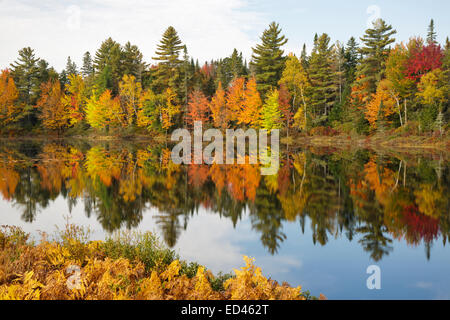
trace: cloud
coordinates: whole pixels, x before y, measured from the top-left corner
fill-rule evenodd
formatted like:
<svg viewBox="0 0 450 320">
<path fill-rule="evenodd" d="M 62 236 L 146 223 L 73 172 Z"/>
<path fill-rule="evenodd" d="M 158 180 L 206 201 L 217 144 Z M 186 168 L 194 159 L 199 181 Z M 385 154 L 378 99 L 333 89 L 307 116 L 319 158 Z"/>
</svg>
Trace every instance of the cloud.
<svg viewBox="0 0 450 320">
<path fill-rule="evenodd" d="M 38 56 L 44 58 L 59 71 L 65 67 L 67 56 L 69 56 L 80 65 L 85 51 L 90 51 L 92 55 L 103 41 L 109 36 L 123 44 L 127 41 L 137 45 L 143 53 L 146 61 L 150 62 L 163 32 L 170 25 L 175 27 L 183 42 L 187 44 L 190 55 L 202 61 L 229 55 L 234 47 L 243 52 L 244 56 L 250 56 L 251 47 L 258 40 L 256 36 L 264 30 L 266 22 L 262 13 L 248 7 L 248 0 L 200 0 L 186 1 L 182 0 L 160 1 L 128 0 L 130 1 L 103 0 L 64 2 L 53 0 L 43 2 L 4 0 L 0 2 L 0 22 L 2 50 L 0 52 L 0 67 L 3 68 L 16 59 L 18 50 L 26 46 L 34 48 Z"/>
</svg>

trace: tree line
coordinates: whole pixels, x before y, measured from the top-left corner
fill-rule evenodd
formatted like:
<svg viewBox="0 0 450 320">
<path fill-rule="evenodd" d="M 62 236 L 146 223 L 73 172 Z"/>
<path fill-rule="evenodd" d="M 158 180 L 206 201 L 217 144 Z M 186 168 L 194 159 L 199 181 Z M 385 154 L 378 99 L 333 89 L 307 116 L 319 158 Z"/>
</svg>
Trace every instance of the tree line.
<svg viewBox="0 0 450 320">
<path fill-rule="evenodd" d="M 81 69 L 69 56 L 65 70 L 59 73 L 29 47 L 19 51 L 19 58 L 0 74 L 0 130 L 4 135 L 30 132 L 68 134 L 92 130 L 107 134 L 126 133 L 160 134 L 167 133 L 178 127 L 189 127 L 197 120 L 221 129 L 241 127 L 246 128 L 283 129 L 286 133 L 329 134 L 345 133 L 370 134 L 387 130 L 398 130 L 415 134 L 436 132 L 442 135 L 446 131 L 449 116 L 450 44 L 448 37 L 443 48 L 436 40 L 434 21 L 430 22 L 426 39 L 414 36 L 406 43 L 395 44 L 395 30 L 382 19 L 378 19 L 366 30 L 359 43 L 353 36 L 344 44 L 338 41 L 333 43 L 328 34 L 315 34 L 313 48 L 308 55 L 305 44 L 298 56 L 293 53 L 285 54 L 283 47 L 288 41 L 278 23 L 272 22 L 260 37 L 260 43 L 253 48 L 249 64 L 236 49 L 227 57 L 200 64 L 192 58 L 174 28 L 170 26 L 164 33 L 153 58 L 156 64 L 146 63 L 138 47 L 127 42 L 124 46 L 108 37 L 93 56 L 87 51 L 84 55 Z"/>
</svg>

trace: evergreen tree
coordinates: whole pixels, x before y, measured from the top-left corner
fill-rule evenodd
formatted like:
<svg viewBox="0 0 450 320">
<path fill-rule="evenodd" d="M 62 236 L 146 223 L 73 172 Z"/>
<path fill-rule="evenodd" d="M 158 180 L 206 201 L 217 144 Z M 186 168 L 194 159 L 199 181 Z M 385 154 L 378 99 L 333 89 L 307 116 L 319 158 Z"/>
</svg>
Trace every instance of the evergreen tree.
<svg viewBox="0 0 450 320">
<path fill-rule="evenodd" d="M 188 99 L 188 93 L 189 89 L 188 86 L 190 78 L 190 72 L 189 57 L 186 45 L 185 45 L 183 49 L 183 86 L 184 92 L 183 90 L 184 97 L 183 102 L 185 106 L 186 107 L 187 107 Z M 186 112 L 188 110 L 185 110 L 185 114 Z"/>
<path fill-rule="evenodd" d="M 19 101 L 27 105 L 35 104 L 37 97 L 37 93 L 39 90 L 40 83 L 39 80 L 39 70 L 38 66 L 39 58 L 36 58 L 35 55 L 34 50 L 29 47 L 25 47 L 19 51 L 19 58 L 15 62 L 11 64 L 11 73 L 14 79 L 14 81 L 19 92 Z"/>
<path fill-rule="evenodd" d="M 83 65 L 81 69 L 82 74 L 84 78 L 88 78 L 92 76 L 94 73 L 94 69 L 92 60 L 91 55 L 89 51 L 88 51 L 84 54 L 83 59 Z"/>
<path fill-rule="evenodd" d="M 301 63 L 304 70 L 307 70 L 309 65 L 308 60 L 309 59 L 306 50 L 306 45 L 304 42 L 301 53 L 300 58 Z"/>
<path fill-rule="evenodd" d="M 122 71 L 124 75 L 131 75 L 135 76 L 137 82 L 141 82 L 142 78 L 142 74 L 146 68 L 146 64 L 143 61 L 143 55 L 140 51 L 136 45 L 131 45 L 131 43 L 127 42 L 124 47 L 122 53 L 123 57 L 122 61 Z"/>
<path fill-rule="evenodd" d="M 334 46 L 330 46 L 330 37 L 325 33 L 316 39 L 315 47 L 310 57 L 309 76 L 311 82 L 310 95 L 311 107 L 313 114 L 313 120 L 316 124 L 326 119 L 331 108 L 337 98 L 336 73 L 333 69 L 333 62 Z"/>
<path fill-rule="evenodd" d="M 235 79 L 239 77 L 248 77 L 248 71 L 246 66 L 246 62 L 244 60 L 242 56 L 242 52 L 238 53 L 237 49 L 234 49 L 232 54 L 228 57 L 221 59 L 215 63 L 217 65 L 216 72 L 216 89 L 218 86 L 219 81 L 223 87 L 227 88 L 230 83 Z"/>
<path fill-rule="evenodd" d="M 152 58 L 159 62 L 156 70 L 154 76 L 153 84 L 156 92 L 163 92 L 168 86 L 177 92 L 178 96 L 182 96 L 179 91 L 181 68 L 184 62 L 179 58 L 180 52 L 184 47 L 175 29 L 171 26 L 169 26 L 164 33 L 159 45 L 157 46 L 156 57 Z"/>
<path fill-rule="evenodd" d="M 335 78 L 335 83 L 338 94 L 338 100 L 340 104 L 342 101 L 342 94 L 344 89 L 345 81 L 344 73 L 345 51 L 344 47 L 338 40 L 334 46 L 332 57 L 333 61 L 332 65 L 335 75 L 334 80 Z"/>
<path fill-rule="evenodd" d="M 366 88 L 367 92 L 371 94 L 375 93 L 378 83 L 383 79 L 385 70 L 385 63 L 390 51 L 390 44 L 396 41 L 391 36 L 397 32 L 392 29 L 392 25 L 387 25 L 383 19 L 377 19 L 373 24 L 373 28 L 367 29 L 363 37 L 360 38 L 365 45 L 359 50 L 363 57 L 363 59 L 360 64 L 357 71 L 357 76 L 361 76 L 360 83 L 367 82 Z"/>
<path fill-rule="evenodd" d="M 40 59 L 37 64 L 37 80 L 36 80 L 39 85 L 36 92 L 35 91 L 36 96 L 39 96 L 41 92 L 41 84 L 45 82 L 48 82 L 49 80 L 54 81 L 59 79 L 59 75 L 58 74 L 54 69 L 53 67 L 49 67 L 49 65 L 47 61 L 43 59 Z"/>
<path fill-rule="evenodd" d="M 359 51 L 358 44 L 355 39 L 354 37 L 351 37 L 347 43 L 345 50 L 344 56 L 345 60 L 344 63 L 345 75 L 348 84 L 351 84 L 355 79 L 356 68 L 359 61 Z"/>
<path fill-rule="evenodd" d="M 289 41 L 281 34 L 281 29 L 277 23 L 271 22 L 268 29 L 264 30 L 263 34 L 260 38 L 262 43 L 253 48 L 252 60 L 250 63 L 258 85 L 258 90 L 260 90 L 263 95 L 270 89 L 276 87 L 278 82 L 281 77 L 285 62 L 284 51 L 280 48 Z"/>
<path fill-rule="evenodd" d="M 434 29 L 434 21 L 435 20 L 431 19 L 428 29 L 427 37 L 427 41 L 429 44 L 432 43 L 437 44 L 436 37 L 436 33 Z"/>
<path fill-rule="evenodd" d="M 112 39 L 113 38 L 109 38 L 103 42 L 100 47 L 97 51 L 95 55 L 94 62 L 94 67 L 95 73 L 97 77 L 102 74 L 105 74 L 104 70 L 107 66 L 110 70 L 106 72 L 111 74 L 111 84 L 107 88 L 112 90 L 114 94 L 118 94 L 118 85 L 123 75 L 122 54 L 122 50 L 120 44 Z"/>
<path fill-rule="evenodd" d="M 78 74 L 76 63 L 71 60 L 70 55 L 67 60 L 66 67 L 65 71 L 66 71 L 67 76 L 74 74 Z"/>
<path fill-rule="evenodd" d="M 246 68 L 246 67 L 243 60 L 242 53 L 242 52 L 238 53 L 237 49 L 234 49 L 232 54 L 229 59 L 230 69 L 232 77 L 232 79 L 234 79 L 241 76 L 247 75 Z"/>
</svg>

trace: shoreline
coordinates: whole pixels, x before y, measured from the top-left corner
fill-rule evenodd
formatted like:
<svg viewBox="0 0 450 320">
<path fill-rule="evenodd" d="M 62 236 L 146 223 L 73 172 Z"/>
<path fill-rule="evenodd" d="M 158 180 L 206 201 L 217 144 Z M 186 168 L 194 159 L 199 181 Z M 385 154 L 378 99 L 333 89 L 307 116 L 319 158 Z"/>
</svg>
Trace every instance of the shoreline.
<svg viewBox="0 0 450 320">
<path fill-rule="evenodd" d="M 438 149 L 446 152 L 450 151 L 450 138 L 446 137 L 418 136 L 396 137 L 385 135 L 362 136 L 338 135 L 336 136 L 296 136 L 287 138 L 284 136 L 280 137 L 280 143 L 282 146 L 297 147 L 307 146 L 328 147 L 340 147 L 375 148 L 379 147 L 383 148 L 410 149 Z M 27 135 L 23 136 L 0 136 L 0 142 L 9 141 L 35 141 L 39 142 L 48 141 L 62 141 L 79 140 L 93 142 L 106 142 L 111 141 L 135 143 L 166 143 L 171 141 L 169 136 L 129 135 L 131 136 L 109 135 L 81 135 L 65 136 L 43 135 Z"/>
</svg>

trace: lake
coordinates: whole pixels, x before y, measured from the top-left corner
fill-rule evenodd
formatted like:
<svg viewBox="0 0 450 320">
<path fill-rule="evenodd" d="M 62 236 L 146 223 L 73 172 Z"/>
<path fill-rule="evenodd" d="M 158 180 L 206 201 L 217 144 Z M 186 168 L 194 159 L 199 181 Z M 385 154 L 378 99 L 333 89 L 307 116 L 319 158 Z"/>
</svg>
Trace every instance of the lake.
<svg viewBox="0 0 450 320">
<path fill-rule="evenodd" d="M 41 232 L 54 233 L 57 227 L 63 228 L 67 221 L 91 228 L 91 239 L 101 239 L 118 230 L 129 229 L 156 232 L 163 243 L 177 251 L 183 259 L 199 262 L 215 272 L 229 272 L 244 265 L 242 255 L 254 257 L 266 276 L 310 291 L 312 295 L 324 294 L 331 299 L 450 299 L 450 248 L 447 242 L 450 232 L 449 188 L 450 181 L 448 152 L 436 150 L 385 150 L 353 148 L 308 147 L 282 148 L 280 167 L 276 175 L 262 176 L 258 165 L 177 165 L 170 161 L 170 149 L 166 144 L 71 141 L 36 141 L 2 140 L 0 144 L 0 225 L 18 225 L 38 240 Z M 381 289 L 369 290 L 366 285 L 367 267 L 378 265 L 381 272 Z"/>
</svg>

